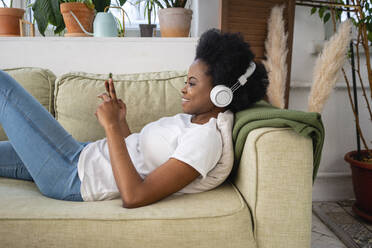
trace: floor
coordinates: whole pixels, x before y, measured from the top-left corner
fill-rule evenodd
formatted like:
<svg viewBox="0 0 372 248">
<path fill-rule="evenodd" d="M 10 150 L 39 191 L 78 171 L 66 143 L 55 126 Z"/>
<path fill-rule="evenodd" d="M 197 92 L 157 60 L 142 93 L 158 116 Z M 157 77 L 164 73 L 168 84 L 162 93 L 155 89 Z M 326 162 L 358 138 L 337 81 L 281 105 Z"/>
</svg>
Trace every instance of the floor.
<svg viewBox="0 0 372 248">
<path fill-rule="evenodd" d="M 312 230 L 311 247 L 314 248 L 347 248 L 328 227 L 324 225 L 318 217 L 313 214 L 312 217 Z"/>
</svg>

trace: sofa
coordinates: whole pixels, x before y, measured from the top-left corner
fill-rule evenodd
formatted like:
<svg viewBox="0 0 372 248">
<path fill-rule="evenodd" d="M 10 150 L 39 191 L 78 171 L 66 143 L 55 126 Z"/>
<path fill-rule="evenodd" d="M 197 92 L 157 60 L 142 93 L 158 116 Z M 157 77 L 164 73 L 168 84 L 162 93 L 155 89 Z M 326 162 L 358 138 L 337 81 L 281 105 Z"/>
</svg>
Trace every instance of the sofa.
<svg viewBox="0 0 372 248">
<path fill-rule="evenodd" d="M 4 178 L 0 177 L 0 247 L 131 247 L 136 248 L 153 247 L 202 247 L 225 248 L 230 247 L 259 248 L 275 247 L 298 248 L 310 247 L 311 239 L 311 215 L 313 159 L 312 139 L 299 135 L 290 128 L 277 128 L 265 127 L 252 130 L 246 138 L 241 159 L 235 173 L 216 188 L 202 193 L 173 195 L 151 205 L 132 209 L 123 208 L 120 199 L 95 202 L 69 202 L 47 198 L 40 193 L 33 182 Z M 101 101 L 96 96 L 105 90 L 103 83 L 107 75 L 82 72 L 72 72 L 57 76 L 48 69 L 33 67 L 2 69 L 13 77 L 42 104 L 71 135 L 81 142 L 92 141 L 103 138 L 105 134 L 94 115 L 96 108 Z M 128 111 L 127 116 L 131 132 L 138 132 L 146 123 L 181 112 L 181 90 L 187 76 L 187 71 L 161 71 L 157 72 L 122 74 L 113 75 L 118 96 L 126 102 Z M 7 140 L 6 134 L 0 129 L 0 140 Z"/>
</svg>

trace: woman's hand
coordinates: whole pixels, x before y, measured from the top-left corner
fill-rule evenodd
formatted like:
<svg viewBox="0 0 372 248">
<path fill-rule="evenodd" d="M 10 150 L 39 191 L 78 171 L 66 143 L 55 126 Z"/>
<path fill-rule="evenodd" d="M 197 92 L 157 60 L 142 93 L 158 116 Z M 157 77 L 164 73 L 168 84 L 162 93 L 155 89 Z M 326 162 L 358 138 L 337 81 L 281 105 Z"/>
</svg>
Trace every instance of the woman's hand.
<svg viewBox="0 0 372 248">
<path fill-rule="evenodd" d="M 116 93 L 112 79 L 110 79 L 109 82 L 105 81 L 105 84 L 107 92 L 102 94 L 97 97 L 103 100 L 103 101 L 98 107 L 95 114 L 99 122 L 105 129 L 111 125 L 117 125 L 117 124 L 121 126 L 126 123 L 126 105 L 121 99 L 117 99 Z"/>
</svg>

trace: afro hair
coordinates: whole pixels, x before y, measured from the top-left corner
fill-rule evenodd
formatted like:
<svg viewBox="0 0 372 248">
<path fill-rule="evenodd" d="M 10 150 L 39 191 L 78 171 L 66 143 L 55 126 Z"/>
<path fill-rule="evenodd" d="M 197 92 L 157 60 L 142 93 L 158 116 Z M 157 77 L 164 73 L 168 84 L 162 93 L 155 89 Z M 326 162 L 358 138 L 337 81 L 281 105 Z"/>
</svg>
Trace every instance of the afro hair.
<svg viewBox="0 0 372 248">
<path fill-rule="evenodd" d="M 210 29 L 202 34 L 197 45 L 195 60 L 200 60 L 207 64 L 208 68 L 207 74 L 212 77 L 213 86 L 218 85 L 224 85 L 231 88 L 237 81 L 239 77 L 245 73 L 250 63 L 254 58 L 255 56 L 251 50 L 249 45 L 244 39 L 241 33 L 224 33 L 217 29 Z M 247 80 L 246 84 L 237 89 L 234 93 L 233 100 L 227 108 L 228 109 L 235 113 L 239 111 L 244 110 L 265 97 L 268 84 L 267 73 L 263 65 L 256 62 L 256 69 L 252 75 Z"/>
</svg>

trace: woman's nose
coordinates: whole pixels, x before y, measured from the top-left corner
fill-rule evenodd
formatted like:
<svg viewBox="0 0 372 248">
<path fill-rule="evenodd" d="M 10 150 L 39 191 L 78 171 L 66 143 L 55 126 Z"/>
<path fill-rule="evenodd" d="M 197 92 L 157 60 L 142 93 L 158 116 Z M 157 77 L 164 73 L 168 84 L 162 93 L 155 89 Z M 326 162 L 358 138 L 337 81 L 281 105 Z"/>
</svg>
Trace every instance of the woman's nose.
<svg viewBox="0 0 372 248">
<path fill-rule="evenodd" d="M 185 85 L 181 90 L 182 93 L 185 94 L 186 94 L 187 90 L 186 89 L 187 85 Z"/>
</svg>

